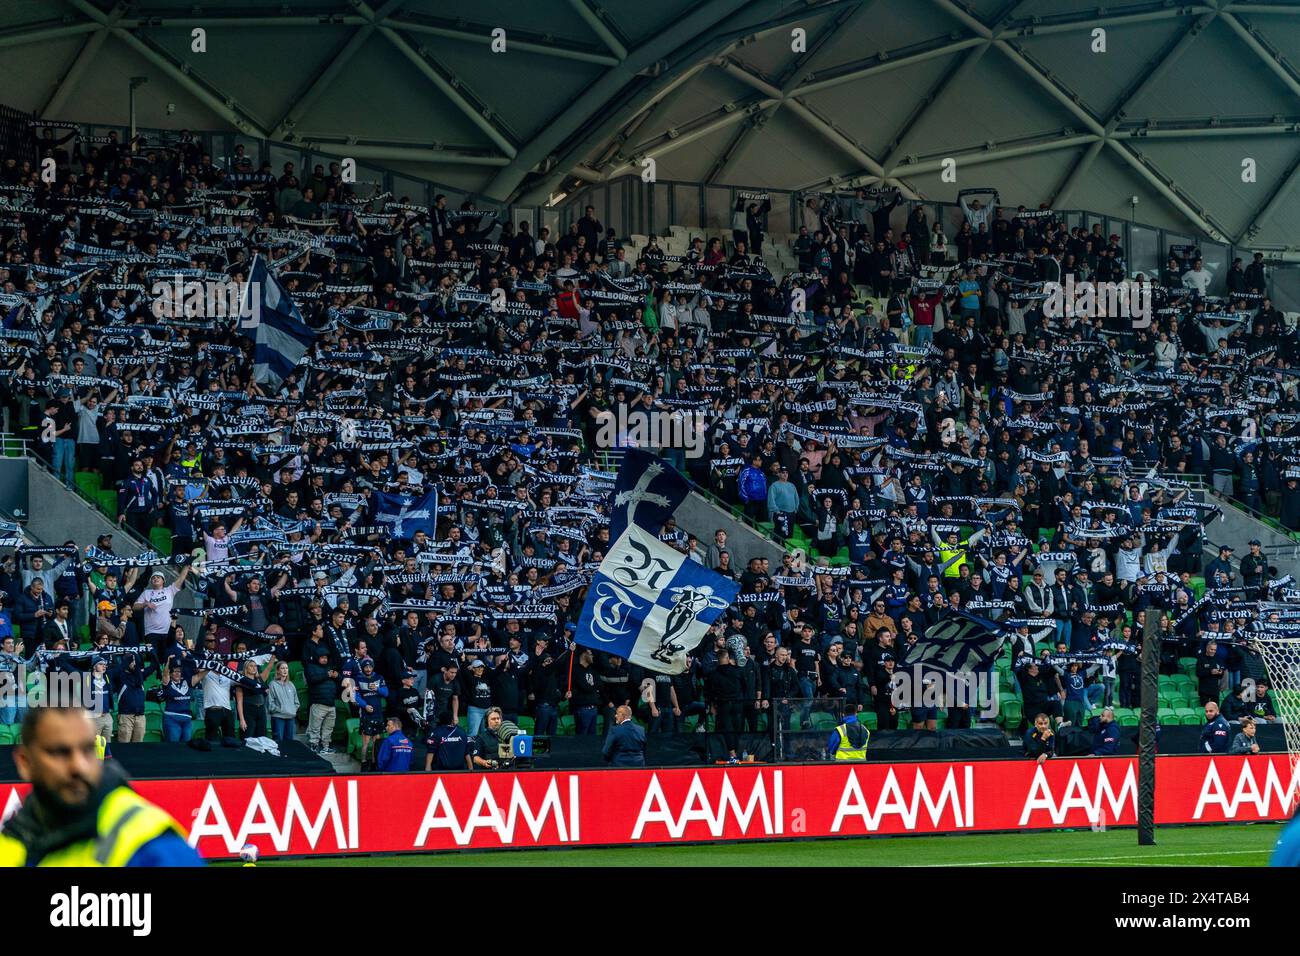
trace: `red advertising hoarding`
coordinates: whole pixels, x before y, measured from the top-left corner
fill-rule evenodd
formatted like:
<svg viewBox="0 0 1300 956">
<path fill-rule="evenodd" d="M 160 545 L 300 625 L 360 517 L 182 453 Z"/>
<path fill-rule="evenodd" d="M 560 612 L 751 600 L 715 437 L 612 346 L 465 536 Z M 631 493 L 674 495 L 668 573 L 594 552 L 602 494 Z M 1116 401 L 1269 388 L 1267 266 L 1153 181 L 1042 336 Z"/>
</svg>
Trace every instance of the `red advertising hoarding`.
<svg viewBox="0 0 1300 956">
<path fill-rule="evenodd" d="M 1137 764 L 1135 757 L 1047 761 L 1002 761 L 703 767 L 697 769 L 548 771 L 224 779 L 142 780 L 134 785 L 185 825 L 205 858 L 235 857 L 245 844 L 256 844 L 263 857 L 473 849 L 611 845 L 893 834 L 929 834 L 1136 824 Z M 1157 768 L 1157 823 L 1241 822 L 1284 819 L 1292 812 L 1299 782 L 1285 755 L 1161 757 Z M 7 818 L 18 806 L 26 787 L 0 783 L 0 814 Z"/>
</svg>

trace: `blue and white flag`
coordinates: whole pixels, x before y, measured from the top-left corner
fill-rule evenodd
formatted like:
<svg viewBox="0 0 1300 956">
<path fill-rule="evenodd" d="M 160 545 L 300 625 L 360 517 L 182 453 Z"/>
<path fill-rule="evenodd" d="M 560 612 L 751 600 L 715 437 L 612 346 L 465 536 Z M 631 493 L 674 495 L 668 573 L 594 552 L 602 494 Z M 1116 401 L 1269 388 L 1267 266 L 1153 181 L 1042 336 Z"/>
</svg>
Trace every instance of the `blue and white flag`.
<svg viewBox="0 0 1300 956">
<path fill-rule="evenodd" d="M 278 387 L 307 353 L 316 339 L 316 332 L 306 325 L 300 312 L 288 292 L 268 269 L 259 254 L 254 258 L 240 304 L 241 328 L 255 332 L 254 376 L 257 383 Z"/>
<path fill-rule="evenodd" d="M 686 480 L 661 460 L 643 451 L 630 450 L 621 465 L 611 518 L 611 530 L 620 529 L 591 582 L 574 638 L 576 643 L 616 655 L 653 671 L 668 673 L 684 672 L 687 653 L 699 644 L 710 627 L 736 598 L 739 584 L 707 568 L 658 539 L 660 528 L 689 492 Z"/>
<path fill-rule="evenodd" d="M 424 530 L 432 540 L 435 536 L 438 513 L 438 490 L 434 489 L 422 495 L 376 492 L 371 497 L 373 523 L 389 526 L 394 538 L 409 539 L 418 531 Z"/>
<path fill-rule="evenodd" d="M 953 674 L 974 672 L 990 669 L 1001 650 L 1005 637 L 1003 628 L 997 623 L 965 612 L 956 611 L 948 613 L 936 623 L 926 628 L 924 636 L 907 648 L 899 665 L 900 669 L 918 666 Z"/>
</svg>

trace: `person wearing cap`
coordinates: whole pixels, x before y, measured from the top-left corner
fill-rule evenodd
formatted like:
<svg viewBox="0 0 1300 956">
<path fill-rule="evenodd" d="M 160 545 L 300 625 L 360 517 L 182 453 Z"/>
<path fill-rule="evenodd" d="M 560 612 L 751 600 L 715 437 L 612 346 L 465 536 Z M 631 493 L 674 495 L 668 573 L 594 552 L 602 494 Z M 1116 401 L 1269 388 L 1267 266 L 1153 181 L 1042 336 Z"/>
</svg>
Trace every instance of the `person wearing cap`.
<svg viewBox="0 0 1300 956">
<path fill-rule="evenodd" d="M 146 698 L 143 685 L 159 668 L 156 661 L 145 662 L 141 655 L 133 651 L 120 651 L 114 654 L 109 671 L 117 701 L 117 742 L 143 743 L 146 730 L 145 710 Z"/>
<path fill-rule="evenodd" d="M 1231 559 L 1234 549 L 1226 544 L 1220 546 L 1218 550 L 1218 557 L 1207 563 L 1204 570 L 1204 579 L 1211 588 L 1218 574 L 1223 574 L 1229 586 L 1233 585 L 1235 577 L 1231 563 Z"/>
<path fill-rule="evenodd" d="M 363 770 L 374 768 L 371 758 L 371 748 L 384 731 L 384 707 L 389 694 L 389 689 L 383 677 L 376 672 L 374 659 L 367 656 L 360 660 L 360 673 L 356 679 L 356 699 L 360 720 L 362 747 L 359 759 Z"/>
<path fill-rule="evenodd" d="M 113 682 L 108 672 L 109 664 L 109 656 L 105 654 L 98 654 L 92 658 L 90 672 L 84 675 L 81 698 L 81 702 L 89 713 L 96 732 L 96 736 L 106 741 L 111 739 L 113 730 Z"/>
<path fill-rule="evenodd" d="M 133 605 L 136 612 L 143 611 L 144 631 L 144 641 L 162 648 L 170 631 L 172 611 L 174 600 L 186 581 L 191 569 L 189 565 L 184 565 L 181 569 L 175 581 L 169 585 L 165 584 L 164 576 L 159 572 L 150 573 L 147 587 L 140 593 Z"/>
</svg>

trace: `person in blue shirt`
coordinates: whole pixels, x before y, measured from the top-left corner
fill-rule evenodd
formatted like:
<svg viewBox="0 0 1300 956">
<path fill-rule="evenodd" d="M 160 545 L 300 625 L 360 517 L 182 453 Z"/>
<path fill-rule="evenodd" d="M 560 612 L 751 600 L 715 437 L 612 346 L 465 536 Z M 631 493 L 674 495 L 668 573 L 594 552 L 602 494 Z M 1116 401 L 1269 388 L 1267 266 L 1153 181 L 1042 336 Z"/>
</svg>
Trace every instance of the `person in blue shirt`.
<svg viewBox="0 0 1300 956">
<path fill-rule="evenodd" d="M 472 759 L 476 750 L 474 742 L 469 736 L 457 723 L 453 722 L 450 711 L 445 710 L 438 714 L 435 726 L 431 728 L 426 740 L 427 750 L 424 770 L 428 771 L 433 769 L 436 761 L 437 769 L 446 770 L 473 769 Z"/>
<path fill-rule="evenodd" d="M 1205 714 L 1207 722 L 1201 733 L 1201 741 L 1203 752 L 1212 753 L 1228 753 L 1231 737 L 1231 731 L 1230 726 L 1226 719 L 1220 714 L 1218 704 L 1212 700 L 1205 704 Z"/>
<path fill-rule="evenodd" d="M 1064 704 L 1064 718 L 1066 722 L 1076 726 L 1083 725 L 1089 706 L 1086 691 L 1086 678 L 1082 670 L 1082 665 L 1077 661 L 1069 663 L 1067 672 L 1062 678 L 1066 696 Z"/>
<path fill-rule="evenodd" d="M 412 744 L 402 731 L 401 718 L 394 716 L 388 718 L 386 725 L 387 735 L 379 746 L 377 761 L 377 769 L 382 772 L 404 772 L 409 770 L 412 757 Z"/>
<path fill-rule="evenodd" d="M 1297 810 L 1291 821 L 1283 828 L 1269 863 L 1270 867 L 1300 867 L 1300 810 Z"/>
<path fill-rule="evenodd" d="M 1120 740 L 1120 731 L 1112 708 L 1106 707 L 1102 711 L 1098 720 L 1093 743 L 1093 756 L 1110 756 L 1117 753 Z"/>
</svg>

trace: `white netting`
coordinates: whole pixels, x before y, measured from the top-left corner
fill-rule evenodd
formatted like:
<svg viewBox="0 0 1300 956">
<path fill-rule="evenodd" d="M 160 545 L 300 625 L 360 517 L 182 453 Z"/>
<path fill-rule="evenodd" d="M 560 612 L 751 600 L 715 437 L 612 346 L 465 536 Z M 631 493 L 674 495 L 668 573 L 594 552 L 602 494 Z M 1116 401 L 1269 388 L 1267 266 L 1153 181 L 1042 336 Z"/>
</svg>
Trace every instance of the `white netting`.
<svg viewBox="0 0 1300 956">
<path fill-rule="evenodd" d="M 1251 643 L 1259 649 L 1267 669 L 1272 688 L 1270 692 L 1275 710 L 1282 723 L 1289 756 L 1293 780 L 1300 757 L 1300 638 L 1256 637 Z"/>
</svg>

